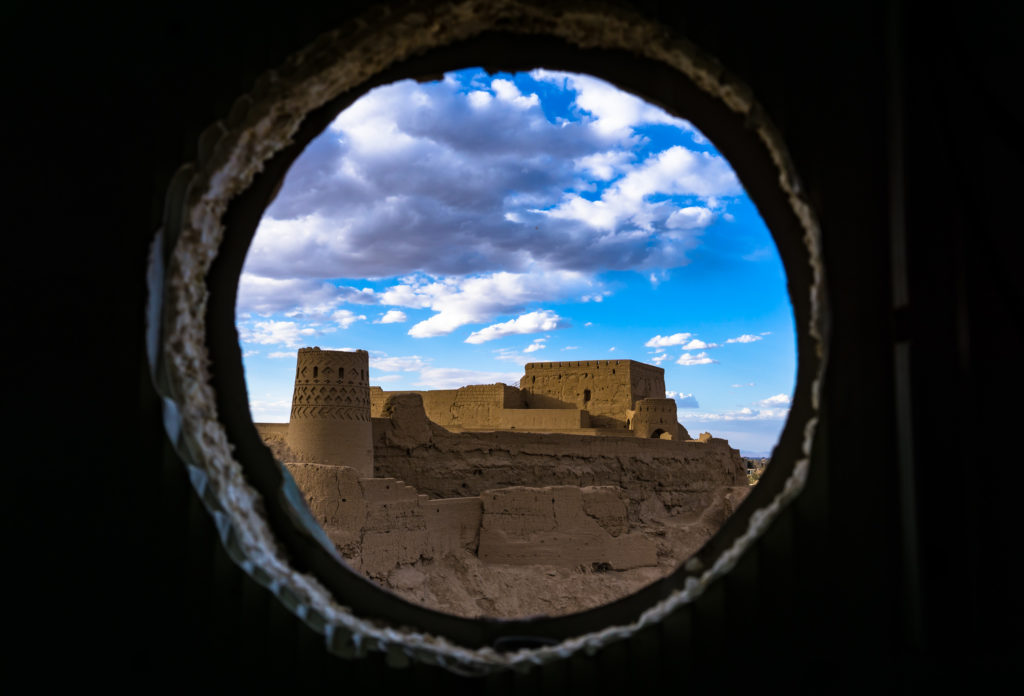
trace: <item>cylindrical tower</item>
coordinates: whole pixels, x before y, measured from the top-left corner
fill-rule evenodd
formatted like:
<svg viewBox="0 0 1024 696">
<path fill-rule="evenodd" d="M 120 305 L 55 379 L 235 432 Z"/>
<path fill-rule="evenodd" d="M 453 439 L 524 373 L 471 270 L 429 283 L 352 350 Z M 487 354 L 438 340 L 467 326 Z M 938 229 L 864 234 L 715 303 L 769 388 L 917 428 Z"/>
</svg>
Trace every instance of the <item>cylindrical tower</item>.
<svg viewBox="0 0 1024 696">
<path fill-rule="evenodd" d="M 298 349 L 296 374 L 288 434 L 288 445 L 303 462 L 348 466 L 357 470 L 361 477 L 373 477 L 373 453 L 368 376 L 368 353 L 364 349 L 353 352 L 321 350 L 317 347 Z"/>
</svg>

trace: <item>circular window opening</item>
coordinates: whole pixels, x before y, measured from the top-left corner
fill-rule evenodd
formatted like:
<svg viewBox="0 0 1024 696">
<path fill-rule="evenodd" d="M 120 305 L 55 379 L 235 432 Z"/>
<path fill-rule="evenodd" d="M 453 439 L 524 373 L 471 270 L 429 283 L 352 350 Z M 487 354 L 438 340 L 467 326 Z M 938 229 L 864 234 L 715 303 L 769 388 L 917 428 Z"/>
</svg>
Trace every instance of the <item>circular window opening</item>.
<svg viewBox="0 0 1024 696">
<path fill-rule="evenodd" d="M 346 109 L 298 157 L 257 228 L 241 277 L 237 319 L 253 419 L 264 441 L 294 476 L 312 511 L 348 565 L 406 599 L 457 616 L 511 618 L 574 613 L 616 600 L 672 573 L 712 536 L 750 491 L 783 426 L 795 380 L 794 324 L 784 271 L 770 234 L 726 161 L 693 125 L 591 76 L 546 70 L 494 75 L 472 67 L 423 83 L 407 80 L 375 88 Z M 655 448 L 643 437 L 673 442 Z"/>
<path fill-rule="evenodd" d="M 228 119 L 204 132 L 197 164 L 183 168 L 170 189 L 164 227 L 150 266 L 151 297 L 149 347 L 155 382 L 164 397 L 167 431 L 209 510 L 215 515 L 226 547 L 235 560 L 312 626 L 325 633 L 329 650 L 345 655 L 378 648 L 400 661 L 409 657 L 475 674 L 562 658 L 579 649 L 595 650 L 665 617 L 692 600 L 730 568 L 738 553 L 754 542 L 779 508 L 799 491 L 805 477 L 823 356 L 821 317 L 823 297 L 816 246 L 817 231 L 779 138 L 744 89 L 697 53 L 637 19 L 582 12 L 572 20 L 497 2 L 494 13 L 431 23 L 429 32 L 401 25 L 407 20 L 422 29 L 423 17 L 393 16 L 386 25 L 371 25 L 353 38 L 318 41 L 239 101 Z M 606 606 L 567 616 L 495 621 L 470 620 L 434 611 L 400 599 L 344 567 L 335 547 L 308 511 L 294 482 L 271 457 L 244 408 L 245 388 L 237 335 L 232 324 L 238 281 L 249 240 L 291 163 L 333 117 L 371 88 L 406 77 L 434 75 L 482 59 L 509 71 L 546 65 L 555 70 L 595 74 L 693 121 L 727 156 L 775 236 L 791 287 L 800 359 L 791 415 L 764 478 L 717 534 L 678 571 Z M 618 22 L 631 31 L 603 31 Z"/>
</svg>

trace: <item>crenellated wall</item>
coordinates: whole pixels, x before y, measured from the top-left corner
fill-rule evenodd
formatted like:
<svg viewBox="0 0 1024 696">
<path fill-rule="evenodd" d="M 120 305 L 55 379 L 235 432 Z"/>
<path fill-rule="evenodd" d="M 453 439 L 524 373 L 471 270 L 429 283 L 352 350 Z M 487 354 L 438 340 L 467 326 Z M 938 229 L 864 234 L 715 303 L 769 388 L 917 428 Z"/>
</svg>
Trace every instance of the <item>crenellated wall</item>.
<svg viewBox="0 0 1024 696">
<path fill-rule="evenodd" d="M 626 412 L 633 409 L 638 400 L 654 397 L 663 398 L 665 393 L 663 368 L 628 360 L 584 361 L 528 363 L 525 367 L 525 374 L 519 383 L 527 404 L 532 408 L 571 408 L 586 409 L 590 414 L 591 424 L 596 427 L 625 428 Z"/>
<path fill-rule="evenodd" d="M 524 401 L 519 389 L 500 383 L 488 385 L 471 385 L 457 389 L 417 391 L 384 391 L 379 387 L 371 387 L 371 413 L 373 417 L 381 417 L 384 402 L 389 396 L 399 394 L 417 394 L 422 398 L 424 410 L 431 421 L 447 428 L 475 428 L 500 427 L 504 410 L 523 409 Z"/>
</svg>

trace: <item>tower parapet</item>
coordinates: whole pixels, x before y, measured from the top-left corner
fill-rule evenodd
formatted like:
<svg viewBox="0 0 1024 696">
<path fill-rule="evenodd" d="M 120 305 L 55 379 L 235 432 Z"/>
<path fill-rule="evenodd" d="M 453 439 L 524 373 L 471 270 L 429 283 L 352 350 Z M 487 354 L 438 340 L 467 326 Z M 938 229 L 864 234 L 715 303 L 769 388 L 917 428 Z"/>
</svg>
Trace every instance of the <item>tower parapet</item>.
<svg viewBox="0 0 1024 696">
<path fill-rule="evenodd" d="M 362 477 L 371 477 L 373 473 L 373 451 L 370 409 L 368 354 L 364 349 L 351 352 L 324 350 L 315 347 L 299 349 L 288 433 L 288 445 L 304 462 L 349 466 L 357 470 Z"/>
</svg>

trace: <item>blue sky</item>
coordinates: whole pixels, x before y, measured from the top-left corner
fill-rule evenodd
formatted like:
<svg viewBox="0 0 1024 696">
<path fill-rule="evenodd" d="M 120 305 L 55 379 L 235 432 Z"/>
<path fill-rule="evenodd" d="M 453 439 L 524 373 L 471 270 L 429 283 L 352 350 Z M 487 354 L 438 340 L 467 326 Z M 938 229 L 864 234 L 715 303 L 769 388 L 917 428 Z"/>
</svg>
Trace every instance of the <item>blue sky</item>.
<svg viewBox="0 0 1024 696">
<path fill-rule="evenodd" d="M 663 366 L 667 390 L 679 405 L 679 420 L 694 435 L 707 430 L 752 457 L 770 454 L 787 415 L 796 375 L 794 322 L 781 261 L 770 235 L 728 163 L 693 125 L 591 76 L 545 71 L 489 75 L 481 69 L 466 69 L 429 83 L 403 81 L 374 89 L 340 114 L 296 161 L 258 227 L 243 270 L 236 313 L 253 420 L 287 422 L 297 347 L 369 350 L 372 383 L 387 389 L 452 388 L 469 384 L 517 381 L 527 361 L 631 359 Z"/>
</svg>

